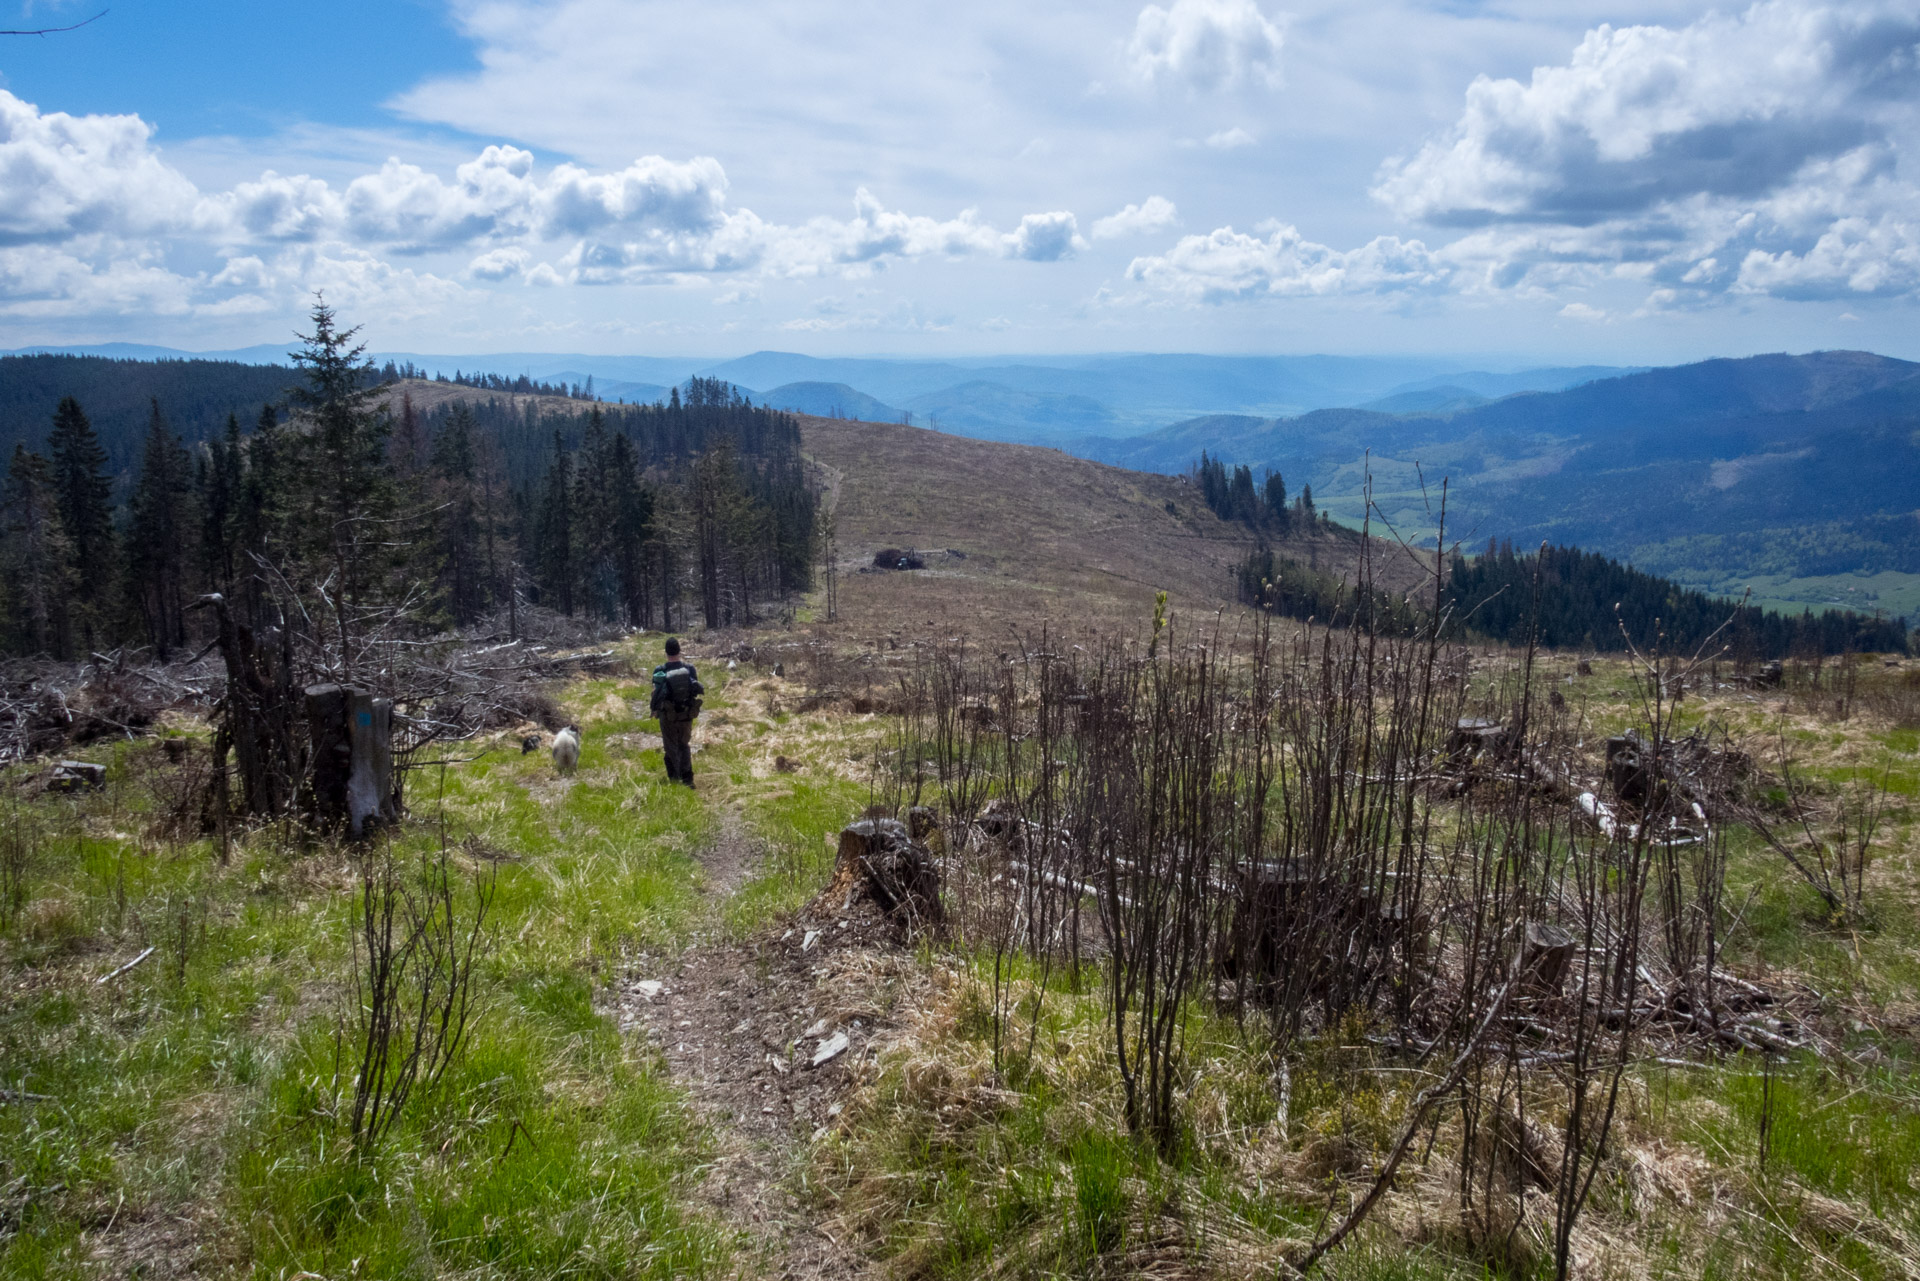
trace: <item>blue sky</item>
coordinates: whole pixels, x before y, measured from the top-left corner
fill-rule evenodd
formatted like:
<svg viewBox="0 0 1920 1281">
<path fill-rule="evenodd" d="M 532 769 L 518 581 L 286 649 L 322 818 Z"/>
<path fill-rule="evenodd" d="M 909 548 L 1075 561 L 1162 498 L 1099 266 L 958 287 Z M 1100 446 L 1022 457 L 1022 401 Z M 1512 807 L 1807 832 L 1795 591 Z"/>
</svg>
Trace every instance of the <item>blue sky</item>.
<svg viewBox="0 0 1920 1281">
<path fill-rule="evenodd" d="M 115 0 L 100 21 L 65 36 L 0 40 L 0 347 L 125 339 L 207 350 L 285 338 L 318 288 L 383 349 L 719 355 L 762 349 L 920 355 L 1080 351 L 1369 352 L 1662 363 L 1715 354 L 1855 346 L 1920 358 L 1920 202 L 1912 170 L 1920 89 L 1920 0 L 1829 5 L 1793 0 L 1727 8 L 1685 3 L 1180 0 L 1059 3 L 660 4 L 619 0 L 405 0 L 308 6 Z M 7 26 L 55 25 L 89 16 L 99 5 L 0 0 Z"/>
</svg>

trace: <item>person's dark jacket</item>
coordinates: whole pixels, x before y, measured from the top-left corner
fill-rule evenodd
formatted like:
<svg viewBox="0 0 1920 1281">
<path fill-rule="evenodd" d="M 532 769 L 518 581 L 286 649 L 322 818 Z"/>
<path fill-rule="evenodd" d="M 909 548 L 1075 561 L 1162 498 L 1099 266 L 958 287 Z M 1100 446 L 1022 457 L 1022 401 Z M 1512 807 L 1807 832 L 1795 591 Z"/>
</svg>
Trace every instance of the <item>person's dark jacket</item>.
<svg viewBox="0 0 1920 1281">
<path fill-rule="evenodd" d="M 653 671 L 650 711 L 662 721 L 690 721 L 698 715 L 704 690 L 694 667 L 676 658 L 668 661 Z"/>
</svg>

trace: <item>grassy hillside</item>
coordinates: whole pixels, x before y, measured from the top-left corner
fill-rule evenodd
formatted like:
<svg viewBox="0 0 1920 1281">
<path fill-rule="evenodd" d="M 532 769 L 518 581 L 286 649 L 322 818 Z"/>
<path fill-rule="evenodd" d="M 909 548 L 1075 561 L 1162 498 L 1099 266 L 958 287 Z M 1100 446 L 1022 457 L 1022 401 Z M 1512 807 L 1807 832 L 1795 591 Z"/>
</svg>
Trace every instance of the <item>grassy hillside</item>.
<svg viewBox="0 0 1920 1281">
<path fill-rule="evenodd" d="M 1215 517 L 1192 488 L 1176 478 L 1109 467 L 1044 448 L 983 441 L 900 425 L 803 418 L 804 449 L 824 470 L 836 519 L 842 581 L 840 611 L 855 628 L 979 630 L 1051 620 L 1083 622 L 1090 616 L 1136 621 L 1149 616 L 1156 591 L 1169 590 L 1181 608 L 1214 609 L 1235 597 L 1234 569 L 1255 543 L 1250 529 Z M 1345 531 L 1321 531 L 1283 544 L 1286 554 L 1336 573 L 1350 572 L 1359 543 Z M 920 549 L 928 568 L 906 573 L 871 570 L 873 554 L 885 548 Z M 1413 582 L 1420 571 L 1394 559 L 1384 572 Z"/>
</svg>

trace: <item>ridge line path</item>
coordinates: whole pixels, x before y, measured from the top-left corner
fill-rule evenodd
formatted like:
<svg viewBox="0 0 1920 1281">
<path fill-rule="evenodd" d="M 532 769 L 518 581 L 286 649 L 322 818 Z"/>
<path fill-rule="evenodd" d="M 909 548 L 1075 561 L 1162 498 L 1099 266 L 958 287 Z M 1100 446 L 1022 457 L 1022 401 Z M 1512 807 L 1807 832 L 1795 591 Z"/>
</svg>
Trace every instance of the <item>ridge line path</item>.
<svg viewBox="0 0 1920 1281">
<path fill-rule="evenodd" d="M 868 1261 L 823 1223 L 821 1214 L 797 1192 L 806 1177 L 807 1148 L 833 1126 L 862 1066 L 871 1061 L 879 1020 L 849 1012 L 831 990 L 856 956 L 822 941 L 835 927 L 810 928 L 805 910 L 741 938 L 728 929 L 724 910 L 735 895 L 764 869 L 769 849 L 747 832 L 726 780 L 716 769 L 699 783 L 703 802 L 717 820 L 715 834 L 694 855 L 702 868 L 709 918 L 679 954 L 639 959 L 617 978 L 613 992 L 620 1028 L 644 1037 L 661 1056 L 716 1148 L 693 1195 L 735 1229 L 743 1240 L 734 1265 L 736 1276 L 806 1279 L 872 1276 Z M 815 1067 L 812 1059 L 841 1032 L 847 1047 Z"/>
</svg>

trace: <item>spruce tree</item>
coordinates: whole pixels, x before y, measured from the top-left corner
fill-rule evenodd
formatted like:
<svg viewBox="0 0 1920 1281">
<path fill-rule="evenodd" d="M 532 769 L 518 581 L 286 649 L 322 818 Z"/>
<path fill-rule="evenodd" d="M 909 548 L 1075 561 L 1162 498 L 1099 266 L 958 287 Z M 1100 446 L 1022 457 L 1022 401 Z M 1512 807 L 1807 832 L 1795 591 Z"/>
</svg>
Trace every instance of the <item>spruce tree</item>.
<svg viewBox="0 0 1920 1281">
<path fill-rule="evenodd" d="M 264 405 L 252 436 L 246 439 L 240 451 L 240 478 L 234 502 L 233 535 L 236 580 L 235 593 L 250 624 L 257 629 L 266 622 L 267 583 L 259 562 L 275 563 L 282 547 L 281 526 L 285 503 L 281 431 L 277 412 L 272 405 Z"/>
<path fill-rule="evenodd" d="M 148 639 L 164 662 L 173 648 L 185 644 L 185 609 L 195 523 L 192 508 L 192 471 L 190 458 L 180 439 L 171 432 L 156 399 L 152 403 L 141 473 L 129 502 L 128 557 L 128 595 Z"/>
<path fill-rule="evenodd" d="M 571 506 L 576 573 L 579 589 L 578 605 L 589 615 L 605 618 L 617 617 L 618 594 L 613 562 L 611 479 L 611 439 L 597 405 L 590 411 L 578 454 L 578 464 L 573 470 L 573 500 Z"/>
<path fill-rule="evenodd" d="M 574 592 L 576 565 L 572 506 L 573 498 L 572 464 L 557 427 L 553 433 L 554 460 L 548 474 L 534 528 L 535 567 L 545 603 L 570 617 L 575 612 Z"/>
<path fill-rule="evenodd" d="M 1268 519 L 1275 527 L 1283 531 L 1287 528 L 1289 521 L 1286 491 L 1281 472 L 1270 471 L 1266 474 L 1264 486 L 1264 500 Z"/>
<path fill-rule="evenodd" d="M 309 317 L 314 332 L 300 336 L 305 346 L 291 356 L 306 377 L 305 385 L 290 389 L 290 398 L 307 429 L 290 435 L 293 528 L 300 531 L 310 580 L 332 579 L 330 593 L 343 654 L 349 664 L 360 608 L 378 597 L 393 558 L 395 489 L 385 454 L 391 424 L 363 344 L 354 343 L 359 327 L 342 330 L 323 298 L 317 298 Z"/>
<path fill-rule="evenodd" d="M 1259 512 L 1251 469 L 1245 465 L 1239 465 L 1233 470 L 1227 506 L 1231 518 L 1244 521 L 1250 524 L 1258 524 Z"/>
<path fill-rule="evenodd" d="M 17 443 L 4 490 L 5 534 L 3 563 L 11 647 L 15 652 L 66 657 L 69 650 L 69 604 L 72 582 L 72 550 L 60 517 L 54 470 L 43 457 Z"/>
<path fill-rule="evenodd" d="M 389 454 L 393 471 L 403 482 L 415 480 L 429 467 L 431 450 L 421 416 L 414 407 L 410 392 L 403 392 L 400 416 L 395 424 L 389 448 Z"/>
<path fill-rule="evenodd" d="M 228 596 L 233 593 L 237 567 L 237 530 L 242 478 L 242 443 L 237 416 L 230 413 L 224 438 L 209 441 L 196 467 L 201 519 L 200 547 L 202 575 L 214 589 Z"/>
<path fill-rule="evenodd" d="M 504 599 L 508 607 L 509 635 L 517 638 L 519 558 L 511 536 L 514 522 L 514 505 L 501 450 L 492 435 L 480 435 L 475 442 L 476 495 L 485 571 L 485 606 L 494 608 Z"/>
<path fill-rule="evenodd" d="M 486 603 L 486 566 L 483 562 L 480 503 L 476 484 L 477 472 L 472 413 L 463 402 L 456 406 L 432 442 L 431 465 L 434 493 L 433 544 L 440 591 L 446 611 L 456 625 L 466 626 L 478 618 Z"/>
<path fill-rule="evenodd" d="M 691 484 L 691 502 L 704 621 L 708 628 L 723 626 L 722 593 L 722 560 L 732 463 L 731 452 L 724 444 L 703 454 L 696 464 Z M 700 379 L 691 384 L 697 391 Z"/>
<path fill-rule="evenodd" d="M 646 545 L 652 533 L 653 499 L 638 477 L 636 453 L 628 436 L 616 432 L 611 438 L 606 467 L 609 514 L 609 530 L 612 564 L 618 587 L 621 609 L 629 626 L 645 626 L 649 612 L 650 577 L 647 571 Z"/>
<path fill-rule="evenodd" d="M 112 483 L 107 473 L 107 454 L 79 403 L 72 397 L 63 398 L 56 409 L 49 441 L 54 489 L 70 555 L 69 574 L 73 606 L 73 620 L 81 648 L 89 652 L 110 629 L 112 592 L 120 577 L 112 513 Z"/>
</svg>

